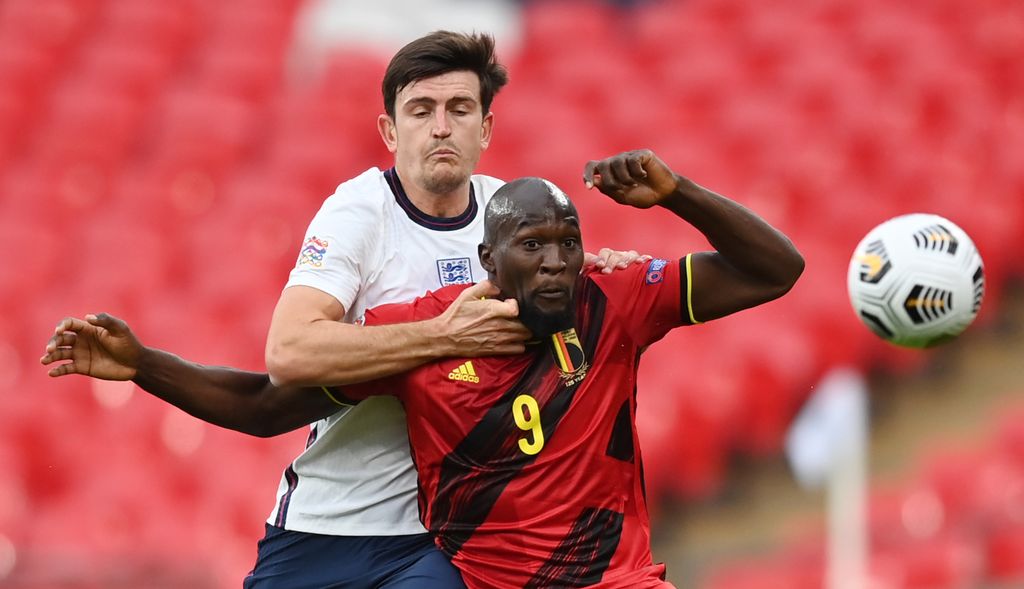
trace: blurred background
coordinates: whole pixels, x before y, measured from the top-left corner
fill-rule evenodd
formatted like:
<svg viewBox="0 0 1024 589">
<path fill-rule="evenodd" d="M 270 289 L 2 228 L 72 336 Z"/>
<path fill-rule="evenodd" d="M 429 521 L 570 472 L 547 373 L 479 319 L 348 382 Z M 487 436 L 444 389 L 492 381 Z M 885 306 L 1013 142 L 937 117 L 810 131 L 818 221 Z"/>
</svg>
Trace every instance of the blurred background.
<svg viewBox="0 0 1024 589">
<path fill-rule="evenodd" d="M 59 318 L 104 310 L 125 317 L 144 341 L 200 362 L 261 370 L 269 317 L 309 221 L 338 183 L 369 167 L 391 165 L 375 129 L 382 73 L 391 54 L 404 43 L 435 28 L 493 31 L 512 80 L 494 102 L 495 136 L 479 170 L 500 177 L 546 175 L 574 196 L 584 218 L 586 248 L 615 247 L 668 256 L 708 247 L 696 232 L 668 216 L 624 209 L 580 189 L 583 163 L 631 148 L 650 147 L 678 171 L 749 206 L 791 236 L 808 261 L 805 275 L 788 297 L 738 316 L 675 332 L 647 353 L 641 371 L 639 420 L 654 527 L 653 550 L 677 586 L 712 589 L 822 588 L 826 556 L 826 492 L 796 484 L 783 447 L 790 424 L 826 373 L 848 366 L 866 377 L 871 399 L 866 522 L 872 587 L 938 589 L 1024 587 L 1024 192 L 1024 5 L 1015 0 L 702 0 L 489 2 L 480 0 L 220 0 L 0 0 L 0 333 L 0 588 L 236 588 L 252 565 L 281 472 L 304 445 L 304 431 L 262 441 L 208 426 L 126 384 L 47 378 L 37 359 Z M 971 234 L 985 262 L 987 291 L 980 318 L 962 338 L 937 350 L 908 352 L 881 342 L 857 321 L 846 296 L 846 271 L 853 248 L 870 227 L 909 211 L 943 214 Z"/>
</svg>

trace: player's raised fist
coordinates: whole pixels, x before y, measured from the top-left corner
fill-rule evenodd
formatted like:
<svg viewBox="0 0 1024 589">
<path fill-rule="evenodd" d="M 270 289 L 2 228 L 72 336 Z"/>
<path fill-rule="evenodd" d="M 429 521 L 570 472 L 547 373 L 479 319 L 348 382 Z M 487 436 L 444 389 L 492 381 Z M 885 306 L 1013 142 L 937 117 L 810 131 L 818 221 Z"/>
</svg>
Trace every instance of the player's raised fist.
<svg viewBox="0 0 1024 589">
<path fill-rule="evenodd" d="M 587 162 L 584 170 L 583 179 L 588 189 L 595 187 L 618 202 L 639 208 L 648 208 L 658 204 L 666 197 L 674 192 L 678 186 L 678 177 L 654 152 L 648 149 L 625 152 L 605 159 Z"/>
</svg>

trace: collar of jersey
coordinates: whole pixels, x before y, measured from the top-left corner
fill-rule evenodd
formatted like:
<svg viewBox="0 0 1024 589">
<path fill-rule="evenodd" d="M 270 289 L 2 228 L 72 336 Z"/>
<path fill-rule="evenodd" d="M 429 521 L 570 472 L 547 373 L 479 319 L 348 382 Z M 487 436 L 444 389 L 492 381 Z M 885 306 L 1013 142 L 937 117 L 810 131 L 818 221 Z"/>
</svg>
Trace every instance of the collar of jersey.
<svg viewBox="0 0 1024 589">
<path fill-rule="evenodd" d="M 465 211 L 454 217 L 437 217 L 426 214 L 415 206 L 408 197 L 394 167 L 384 171 L 384 176 L 398 204 L 412 221 L 428 229 L 440 231 L 452 231 L 466 227 L 475 219 L 478 209 L 474 188 L 471 182 L 469 204 Z"/>
</svg>

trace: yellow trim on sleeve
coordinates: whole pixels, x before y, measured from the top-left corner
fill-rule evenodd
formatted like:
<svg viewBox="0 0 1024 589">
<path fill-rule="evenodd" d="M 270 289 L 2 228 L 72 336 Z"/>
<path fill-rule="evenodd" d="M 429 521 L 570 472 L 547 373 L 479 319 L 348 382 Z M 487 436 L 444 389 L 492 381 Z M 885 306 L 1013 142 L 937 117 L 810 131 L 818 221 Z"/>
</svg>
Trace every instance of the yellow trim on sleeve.
<svg viewBox="0 0 1024 589">
<path fill-rule="evenodd" d="M 345 406 L 347 407 L 352 405 L 340 402 L 324 385 L 320 387 L 330 400 L 336 404 L 340 406 Z"/>
<path fill-rule="evenodd" d="M 700 324 L 701 322 L 696 319 L 693 312 L 692 299 L 692 285 L 693 281 L 692 262 L 692 253 L 687 255 L 685 260 L 686 272 L 686 298 L 687 310 L 689 319 L 692 324 Z"/>
</svg>

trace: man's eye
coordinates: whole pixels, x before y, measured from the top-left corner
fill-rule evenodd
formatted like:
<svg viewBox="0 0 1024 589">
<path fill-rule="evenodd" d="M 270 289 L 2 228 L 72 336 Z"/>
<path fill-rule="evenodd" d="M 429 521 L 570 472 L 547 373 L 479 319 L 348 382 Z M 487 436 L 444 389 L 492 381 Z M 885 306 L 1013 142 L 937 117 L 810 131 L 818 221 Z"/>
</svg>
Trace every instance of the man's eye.
<svg viewBox="0 0 1024 589">
<path fill-rule="evenodd" d="M 574 238 L 570 238 L 565 240 L 564 239 L 563 246 L 570 249 L 574 249 L 578 244 L 577 240 Z"/>
<path fill-rule="evenodd" d="M 527 240 L 523 242 L 523 246 L 527 249 L 532 250 L 538 249 L 540 245 L 538 241 L 534 240 Z"/>
<path fill-rule="evenodd" d="M 412 116 L 416 118 L 423 118 L 429 116 L 429 111 L 423 110 L 413 111 Z"/>
</svg>

